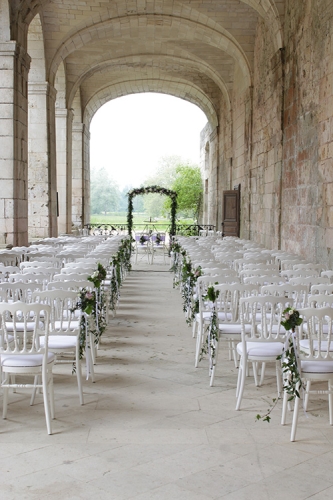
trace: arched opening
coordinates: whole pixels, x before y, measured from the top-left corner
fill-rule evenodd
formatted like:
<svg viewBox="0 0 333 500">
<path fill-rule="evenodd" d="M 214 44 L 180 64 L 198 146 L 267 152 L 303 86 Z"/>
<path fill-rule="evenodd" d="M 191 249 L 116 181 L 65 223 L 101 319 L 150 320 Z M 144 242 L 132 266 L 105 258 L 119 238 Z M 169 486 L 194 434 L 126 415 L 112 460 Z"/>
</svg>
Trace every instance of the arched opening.
<svg viewBox="0 0 333 500">
<path fill-rule="evenodd" d="M 101 108 L 94 118 L 91 123 L 91 168 L 95 171 L 102 168 L 110 172 L 110 176 L 118 185 L 125 201 L 121 210 L 124 220 L 113 219 L 112 221 L 102 214 L 100 218 L 92 211 L 91 222 L 112 223 L 124 223 L 126 228 L 127 192 L 144 185 L 160 185 L 168 189 L 172 189 L 172 178 L 155 179 L 155 175 L 164 167 L 170 171 L 177 166 L 173 159 L 182 160 L 184 165 L 201 165 L 200 134 L 203 127 L 207 122 L 207 118 L 198 107 L 184 100 L 165 94 L 149 93 L 133 94 L 113 100 Z M 161 215 L 150 214 L 145 206 L 140 212 L 142 216 L 142 222 L 136 219 L 136 223 L 143 223 L 149 216 L 160 218 Z M 164 203 L 160 196 L 155 195 L 159 202 Z"/>
</svg>

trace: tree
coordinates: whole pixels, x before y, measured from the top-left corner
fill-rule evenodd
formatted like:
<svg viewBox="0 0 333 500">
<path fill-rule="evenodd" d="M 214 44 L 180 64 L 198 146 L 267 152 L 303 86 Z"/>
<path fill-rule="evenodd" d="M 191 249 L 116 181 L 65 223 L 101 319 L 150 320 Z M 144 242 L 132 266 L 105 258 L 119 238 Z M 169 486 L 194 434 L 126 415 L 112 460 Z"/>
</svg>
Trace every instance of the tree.
<svg viewBox="0 0 333 500">
<path fill-rule="evenodd" d="M 155 174 L 144 181 L 144 186 L 155 185 L 169 189 L 173 189 L 172 186 L 176 179 L 177 175 L 177 168 L 187 163 L 178 156 L 167 156 L 160 159 L 159 166 Z M 149 217 L 157 217 L 170 211 L 171 203 L 169 199 L 169 205 L 165 205 L 165 198 L 159 194 L 150 194 L 144 196 L 144 207 L 146 212 Z"/>
<path fill-rule="evenodd" d="M 94 214 L 99 214 L 103 212 L 105 214 L 108 212 L 117 210 L 120 197 L 120 192 L 117 184 L 110 178 L 109 174 L 105 168 L 91 171 L 91 212 Z"/>
<path fill-rule="evenodd" d="M 176 169 L 176 177 L 171 187 L 171 189 L 177 192 L 178 213 L 183 213 L 184 216 L 188 217 L 192 217 L 197 220 L 198 219 L 201 207 L 203 192 L 203 183 L 199 166 L 179 165 Z M 166 199 L 165 204 L 166 208 L 170 206 L 170 201 Z"/>
</svg>

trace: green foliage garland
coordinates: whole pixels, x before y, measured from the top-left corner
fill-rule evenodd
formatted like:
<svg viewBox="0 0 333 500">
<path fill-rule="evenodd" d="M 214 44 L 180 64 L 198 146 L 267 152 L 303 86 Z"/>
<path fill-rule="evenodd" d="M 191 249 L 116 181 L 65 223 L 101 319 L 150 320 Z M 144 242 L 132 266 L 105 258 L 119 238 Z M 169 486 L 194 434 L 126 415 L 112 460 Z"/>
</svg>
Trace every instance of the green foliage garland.
<svg viewBox="0 0 333 500">
<path fill-rule="evenodd" d="M 216 302 L 219 295 L 219 290 L 215 290 L 214 286 L 210 286 L 207 291 L 207 295 L 203 299 L 210 302 L 213 304 L 211 316 L 206 338 L 203 346 L 201 350 L 200 357 L 199 361 L 201 361 L 207 353 L 209 356 L 210 366 L 210 370 L 212 370 L 215 363 L 216 344 L 219 340 L 218 315 L 216 309 Z"/>
<path fill-rule="evenodd" d="M 303 386 L 298 365 L 295 334 L 296 327 L 301 325 L 303 321 L 298 311 L 294 308 L 287 307 L 283 312 L 284 320 L 281 321 L 281 324 L 287 331 L 292 331 L 287 337 L 285 348 L 283 353 L 277 357 L 277 360 L 282 360 L 282 372 L 286 374 L 285 383 L 282 390 L 286 391 L 289 396 L 288 401 L 292 401 L 296 398 L 300 398 L 300 394 L 298 388 Z M 274 398 L 270 407 L 264 415 L 257 414 L 255 419 L 270 422 L 271 418 L 270 415 L 273 410 L 281 398 L 280 393 L 277 398 Z"/>
<path fill-rule="evenodd" d="M 98 263 L 97 269 L 88 279 L 94 286 L 94 290 L 90 291 L 84 288 L 78 293 L 77 307 L 84 313 L 81 318 L 80 329 L 80 349 L 79 351 L 80 359 L 82 359 L 86 344 L 86 336 L 87 320 L 89 329 L 95 337 L 94 341 L 97 345 L 101 336 L 104 332 L 106 328 L 106 307 L 104 291 L 101 286 L 106 277 L 106 270 L 102 264 Z"/>
<path fill-rule="evenodd" d="M 151 186 L 134 189 L 128 192 L 128 212 L 127 217 L 128 233 L 131 237 L 133 228 L 133 197 L 144 194 L 157 193 L 171 197 L 171 222 L 170 237 L 176 234 L 176 222 L 177 200 L 177 192 L 155 185 Z"/>
</svg>

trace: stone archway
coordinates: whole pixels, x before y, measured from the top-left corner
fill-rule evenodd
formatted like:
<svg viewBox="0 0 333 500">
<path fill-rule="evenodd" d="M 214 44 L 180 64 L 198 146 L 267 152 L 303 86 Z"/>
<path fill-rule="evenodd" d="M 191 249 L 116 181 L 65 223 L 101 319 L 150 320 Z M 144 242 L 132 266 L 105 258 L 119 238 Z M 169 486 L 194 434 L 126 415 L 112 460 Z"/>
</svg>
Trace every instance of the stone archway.
<svg viewBox="0 0 333 500">
<path fill-rule="evenodd" d="M 133 227 L 133 198 L 138 195 L 154 193 L 160 193 L 158 194 L 169 196 L 171 200 L 171 222 L 170 237 L 174 236 L 176 232 L 176 222 L 177 200 L 177 192 L 158 186 L 154 185 L 152 186 L 137 188 L 132 190 L 128 192 L 128 212 L 127 216 L 128 228 L 128 234 L 131 235 Z"/>
</svg>

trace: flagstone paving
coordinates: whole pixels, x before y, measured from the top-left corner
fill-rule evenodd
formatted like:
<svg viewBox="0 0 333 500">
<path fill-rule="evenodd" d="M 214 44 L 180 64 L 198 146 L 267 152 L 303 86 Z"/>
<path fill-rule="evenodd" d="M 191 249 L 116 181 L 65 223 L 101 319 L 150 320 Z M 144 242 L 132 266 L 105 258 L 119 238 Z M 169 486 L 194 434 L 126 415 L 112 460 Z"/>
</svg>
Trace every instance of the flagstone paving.
<svg viewBox="0 0 333 500">
<path fill-rule="evenodd" d="M 331 499 L 333 495 L 333 428 L 329 426 L 326 400 L 318 398 L 311 402 L 308 413 L 300 416 L 296 443 L 289 442 L 291 414 L 288 415 L 288 425 L 280 426 L 281 407 L 274 409 L 271 423 L 255 422 L 256 413 L 265 411 L 275 394 L 275 377 L 273 369 L 268 369 L 264 387 L 255 388 L 252 377 L 248 378 L 241 412 L 234 411 L 237 370 L 224 352 L 220 357 L 214 387 L 209 387 L 208 363 L 204 359 L 198 369 L 194 368 L 194 340 L 184 318 L 179 290 L 172 288 L 172 276 L 168 271 L 169 265 L 157 259 L 152 267 L 140 260 L 128 276 L 122 288 L 119 308 L 103 337 L 95 368 L 96 382 L 86 381 L 84 385 L 85 405 L 80 407 L 76 381 L 69 367 L 55 366 L 56 418 L 53 423 L 53 436 L 47 436 L 41 397 L 33 407 L 29 407 L 29 395 L 21 391 L 11 394 L 7 420 L 0 420 L 0 448 L 1 478 L 0 499 L 73 499 L 144 500 L 297 499 Z"/>
</svg>

